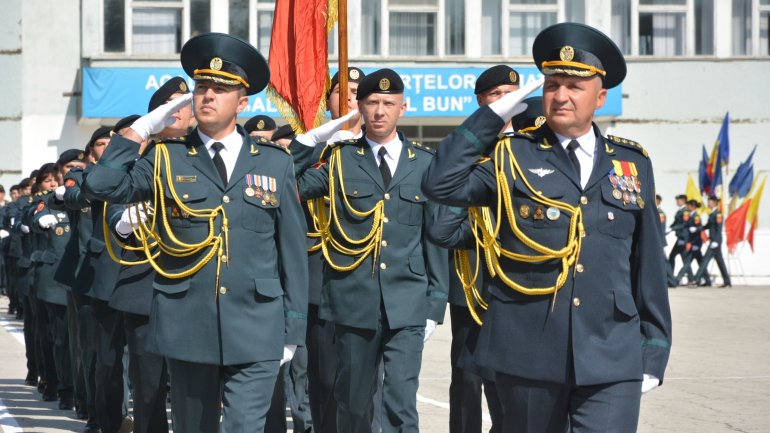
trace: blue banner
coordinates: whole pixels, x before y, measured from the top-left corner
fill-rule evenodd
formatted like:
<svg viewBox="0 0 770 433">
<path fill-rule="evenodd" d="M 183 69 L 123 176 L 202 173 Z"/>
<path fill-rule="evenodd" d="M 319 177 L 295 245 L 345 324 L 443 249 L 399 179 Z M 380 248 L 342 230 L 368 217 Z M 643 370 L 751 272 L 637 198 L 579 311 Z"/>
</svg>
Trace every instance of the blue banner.
<svg viewBox="0 0 770 433">
<path fill-rule="evenodd" d="M 151 96 L 161 85 L 174 76 L 186 76 L 181 68 L 83 68 L 82 116 L 94 118 L 120 118 L 132 114 L 145 114 Z M 476 79 L 486 68 L 472 67 L 414 67 L 410 68 L 393 68 L 402 76 L 405 86 L 405 100 L 408 106 L 406 116 L 411 117 L 466 117 L 479 107 L 473 92 Z M 265 114 L 277 118 L 281 116 L 263 92 L 250 97 L 249 106 L 239 117 L 248 118 L 258 114 Z M 618 116 L 622 114 L 622 86 L 609 90 L 605 106 L 596 113 L 601 116 Z M 542 75 L 535 67 L 521 67 L 516 69 L 520 74 L 522 84 L 538 78 Z M 193 87 L 193 80 L 188 77 L 188 84 Z M 368 73 L 376 68 L 363 68 Z"/>
</svg>

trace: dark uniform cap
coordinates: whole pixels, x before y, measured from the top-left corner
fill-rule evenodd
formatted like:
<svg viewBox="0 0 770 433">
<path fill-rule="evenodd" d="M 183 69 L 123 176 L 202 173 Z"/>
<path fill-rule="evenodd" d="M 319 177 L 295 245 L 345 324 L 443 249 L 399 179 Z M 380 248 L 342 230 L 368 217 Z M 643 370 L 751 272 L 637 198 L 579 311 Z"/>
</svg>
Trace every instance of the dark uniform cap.
<svg viewBox="0 0 770 433">
<path fill-rule="evenodd" d="M 85 159 L 85 154 L 82 150 L 78 149 L 70 149 L 63 152 L 58 159 L 56 163 L 59 167 L 72 161 L 86 162 Z"/>
<path fill-rule="evenodd" d="M 271 141 L 275 141 L 279 139 L 286 138 L 291 139 L 295 137 L 295 133 L 290 125 L 286 124 L 276 129 L 271 138 Z"/>
<path fill-rule="evenodd" d="M 258 115 L 251 118 L 244 123 L 244 128 L 248 134 L 254 131 L 270 131 L 276 129 L 276 124 L 274 120 L 268 116 L 262 115 Z"/>
<path fill-rule="evenodd" d="M 683 194 L 678 194 L 680 195 L 676 195 L 675 198 L 677 200 L 687 200 L 687 196 Z"/>
<path fill-rule="evenodd" d="M 719 201 L 719 198 L 715 195 L 709 195 L 708 200 L 711 200 L 717 202 Z"/>
<path fill-rule="evenodd" d="M 588 77 L 598 74 L 603 78 L 603 87 L 608 89 L 616 86 L 622 82 L 626 75 L 626 64 L 622 53 L 615 43 L 603 33 L 587 25 L 576 23 L 560 23 L 548 27 L 539 33 L 533 44 L 533 57 L 536 65 L 544 75 L 564 74 L 573 76 Z"/>
<path fill-rule="evenodd" d="M 87 144 L 87 148 L 93 146 L 96 141 L 101 138 L 109 138 L 111 134 L 112 128 L 108 126 L 102 126 L 94 131 L 90 139 Z"/>
<path fill-rule="evenodd" d="M 700 207 L 701 205 L 699 202 L 693 199 L 686 201 L 686 204 L 692 206 L 696 208 L 696 209 Z"/>
<path fill-rule="evenodd" d="M 121 119 L 116 123 L 112 129 L 112 133 L 118 133 L 122 129 L 129 127 L 138 119 L 142 116 L 136 115 L 138 114 L 134 114 L 125 117 Z"/>
<path fill-rule="evenodd" d="M 519 74 L 512 68 L 506 65 L 496 65 L 482 72 L 476 81 L 474 93 L 477 95 L 482 93 L 494 87 L 501 85 L 519 85 Z"/>
<path fill-rule="evenodd" d="M 348 67 L 348 82 L 360 83 L 367 75 L 360 69 L 356 67 Z M 339 71 L 334 74 L 331 80 L 330 93 L 339 83 Z"/>
<path fill-rule="evenodd" d="M 522 132 L 529 132 L 537 129 L 545 123 L 546 119 L 543 113 L 543 109 L 542 96 L 529 97 L 522 102 L 527 104 L 527 109 L 523 112 L 517 115 L 512 118 L 512 126 L 515 131 Z"/>
<path fill-rule="evenodd" d="M 155 91 L 150 100 L 148 106 L 148 113 L 167 102 L 172 95 L 177 93 L 184 94 L 188 93 L 189 91 L 188 85 L 183 77 L 175 76 L 164 83 L 159 89 Z"/>
<path fill-rule="evenodd" d="M 180 56 L 182 65 L 186 73 L 197 81 L 211 81 L 221 84 L 233 86 L 244 86 L 248 95 L 259 93 L 267 86 L 270 76 L 269 66 L 263 56 L 249 43 L 239 38 L 224 33 L 206 33 L 189 39 L 182 48 Z"/>
<path fill-rule="evenodd" d="M 662 202 L 662 196 L 660 194 L 656 194 L 656 196 L 655 196 L 657 200 L 661 200 Z"/>
<path fill-rule="evenodd" d="M 362 100 L 372 93 L 391 94 L 402 94 L 404 91 L 404 85 L 400 76 L 393 70 L 385 68 L 376 71 L 366 76 L 360 82 L 357 91 L 357 100 Z"/>
</svg>

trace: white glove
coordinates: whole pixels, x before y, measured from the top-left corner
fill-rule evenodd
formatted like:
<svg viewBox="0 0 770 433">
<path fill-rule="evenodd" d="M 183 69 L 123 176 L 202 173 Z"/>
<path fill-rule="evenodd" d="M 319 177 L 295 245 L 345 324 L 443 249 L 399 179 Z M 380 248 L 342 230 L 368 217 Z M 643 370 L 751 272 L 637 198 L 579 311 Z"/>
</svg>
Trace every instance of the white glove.
<svg viewBox="0 0 770 433">
<path fill-rule="evenodd" d="M 282 366 L 287 363 L 291 361 L 294 355 L 297 348 L 297 345 L 284 345 L 283 352 L 283 357 L 280 362 L 280 366 Z"/>
<path fill-rule="evenodd" d="M 695 233 L 697 229 L 695 226 L 691 226 L 693 227 L 689 227 L 689 229 L 688 229 L 690 233 Z"/>
<path fill-rule="evenodd" d="M 327 141 L 327 143 L 333 143 L 337 142 L 351 139 L 355 138 L 355 134 L 348 130 L 339 130 L 332 135 Z"/>
<path fill-rule="evenodd" d="M 64 185 L 59 185 L 54 191 L 56 200 L 58 201 L 62 201 L 66 188 Z"/>
<path fill-rule="evenodd" d="M 506 95 L 488 105 L 502 120 L 507 122 L 509 120 L 514 116 L 526 110 L 527 106 L 528 105 L 521 102 L 529 96 L 529 95 L 542 86 L 544 82 L 544 78 L 539 79 L 531 82 L 517 90 Z"/>
<path fill-rule="evenodd" d="M 21 224 L 20 227 L 21 232 L 25 234 L 29 234 L 30 232 L 30 231 L 29 227 L 23 224 Z"/>
<path fill-rule="evenodd" d="M 143 141 L 148 139 L 150 135 L 159 133 L 165 128 L 174 124 L 175 119 L 171 116 L 185 106 L 190 104 L 192 100 L 192 93 L 189 93 L 166 103 L 158 107 L 151 112 L 138 119 L 129 127 L 141 137 Z"/>
<path fill-rule="evenodd" d="M 296 135 L 296 140 L 308 147 L 315 147 L 320 142 L 328 141 L 337 131 L 339 131 L 346 122 L 358 114 L 358 110 L 356 109 L 341 117 L 328 122 L 303 134 Z"/>
<path fill-rule="evenodd" d="M 58 224 L 58 220 L 55 216 L 50 214 L 46 214 L 39 218 L 38 223 L 41 228 L 45 229 L 49 229 L 56 226 Z"/>
<path fill-rule="evenodd" d="M 710 248 L 713 249 L 717 249 L 719 247 L 719 243 L 715 242 L 711 242 L 710 244 Z"/>
<path fill-rule="evenodd" d="M 138 227 L 140 223 L 143 223 L 147 221 L 147 216 L 143 205 L 131 205 L 123 211 L 120 221 L 116 222 L 115 230 L 121 237 L 125 238 L 133 233 L 133 228 Z"/>
<path fill-rule="evenodd" d="M 424 335 L 424 342 L 427 342 L 435 330 L 437 326 L 437 322 L 433 320 L 429 319 L 426 320 L 426 325 Z"/>
<path fill-rule="evenodd" d="M 660 385 L 660 379 L 648 374 L 643 374 L 643 379 L 641 387 L 641 391 L 643 394 L 648 392 L 654 389 Z"/>
<path fill-rule="evenodd" d="M 9 236 L 10 234 L 9 232 L 3 229 L 0 229 L 0 239 L 3 239 Z"/>
</svg>

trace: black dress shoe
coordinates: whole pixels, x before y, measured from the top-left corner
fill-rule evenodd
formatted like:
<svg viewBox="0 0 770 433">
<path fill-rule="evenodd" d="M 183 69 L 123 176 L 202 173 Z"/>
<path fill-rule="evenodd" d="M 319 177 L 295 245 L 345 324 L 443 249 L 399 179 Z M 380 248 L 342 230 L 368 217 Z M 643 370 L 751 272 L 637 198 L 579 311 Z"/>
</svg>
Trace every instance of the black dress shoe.
<svg viewBox="0 0 770 433">
<path fill-rule="evenodd" d="M 40 380 L 37 385 L 37 391 L 42 395 L 46 387 L 46 383 L 44 380 Z"/>
<path fill-rule="evenodd" d="M 28 375 L 25 379 L 25 385 L 28 386 L 37 387 L 38 383 L 38 380 L 36 376 Z"/>
<path fill-rule="evenodd" d="M 54 393 L 43 393 L 42 398 L 42 400 L 46 402 L 50 402 L 57 401 L 58 399 L 57 395 Z"/>
<path fill-rule="evenodd" d="M 79 420 L 87 420 L 89 417 L 88 412 L 84 409 L 80 409 L 75 413 L 78 415 L 76 415 Z"/>
<path fill-rule="evenodd" d="M 701 287 L 710 287 L 713 285 L 710 283 L 699 283 L 698 286 Z"/>
<path fill-rule="evenodd" d="M 95 418 L 90 418 L 86 424 L 84 429 L 84 433 L 100 433 L 100 429 L 98 424 Z"/>
<path fill-rule="evenodd" d="M 731 284 L 724 284 L 720 286 L 718 287 L 720 288 L 730 288 L 732 287 Z"/>
<path fill-rule="evenodd" d="M 61 410 L 70 411 L 74 409 L 74 404 L 72 399 L 70 398 L 61 398 L 59 401 L 59 409 Z"/>
</svg>

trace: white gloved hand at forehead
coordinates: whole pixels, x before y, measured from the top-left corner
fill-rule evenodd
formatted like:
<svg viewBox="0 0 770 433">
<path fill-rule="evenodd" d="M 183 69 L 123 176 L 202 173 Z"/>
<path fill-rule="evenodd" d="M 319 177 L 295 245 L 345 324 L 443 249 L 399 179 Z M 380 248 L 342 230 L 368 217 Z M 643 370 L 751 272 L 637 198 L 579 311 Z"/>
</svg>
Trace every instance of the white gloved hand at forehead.
<svg viewBox="0 0 770 433">
<path fill-rule="evenodd" d="M 496 113 L 502 120 L 506 122 L 516 115 L 527 109 L 527 104 L 521 102 L 542 86 L 544 82 L 544 78 L 540 78 L 529 83 L 493 102 L 488 105 L 490 109 Z"/>
<path fill-rule="evenodd" d="M 334 134 L 342 128 L 345 123 L 358 114 L 358 110 L 356 109 L 341 117 L 328 122 L 303 134 L 296 135 L 296 140 L 308 147 L 315 147 L 318 143 L 327 141 L 334 136 Z"/>
<path fill-rule="evenodd" d="M 147 140 L 151 135 L 159 133 L 164 129 L 174 124 L 176 120 L 172 115 L 191 103 L 193 95 L 189 93 L 172 100 L 158 107 L 149 113 L 136 120 L 129 128 L 141 137 L 143 141 Z"/>
</svg>

